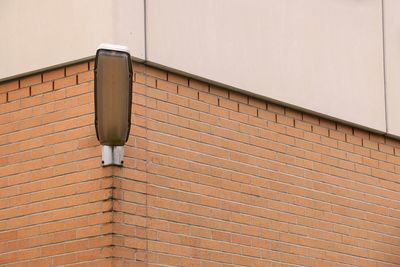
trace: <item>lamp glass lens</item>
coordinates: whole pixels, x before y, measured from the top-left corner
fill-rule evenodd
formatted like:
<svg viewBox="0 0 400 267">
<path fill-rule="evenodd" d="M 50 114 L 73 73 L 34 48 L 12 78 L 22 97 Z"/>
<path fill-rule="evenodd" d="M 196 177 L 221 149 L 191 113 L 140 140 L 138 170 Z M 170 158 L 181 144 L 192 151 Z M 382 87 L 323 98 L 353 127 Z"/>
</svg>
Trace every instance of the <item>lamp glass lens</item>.
<svg viewBox="0 0 400 267">
<path fill-rule="evenodd" d="M 130 59 L 128 54 L 109 50 L 100 50 L 97 55 L 98 56 L 96 64 L 96 102 L 97 122 L 96 127 L 99 140 L 102 145 L 119 146 L 124 145 L 127 139 L 129 133 L 130 119 L 130 88 L 130 68 L 129 70 Z"/>
</svg>

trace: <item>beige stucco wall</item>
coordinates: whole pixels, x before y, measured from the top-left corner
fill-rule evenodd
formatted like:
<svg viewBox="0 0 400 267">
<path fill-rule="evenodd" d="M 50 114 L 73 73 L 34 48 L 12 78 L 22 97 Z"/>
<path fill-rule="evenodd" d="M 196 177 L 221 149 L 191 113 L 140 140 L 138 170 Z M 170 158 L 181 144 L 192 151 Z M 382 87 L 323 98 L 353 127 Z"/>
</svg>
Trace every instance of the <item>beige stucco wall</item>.
<svg viewBox="0 0 400 267">
<path fill-rule="evenodd" d="M 350 1 L 346 0 L 301 0 L 237 1 L 223 0 L 187 1 L 173 0 L 169 1 L 148 0 L 148 35 L 147 48 L 148 60 L 263 96 L 381 131 L 385 131 L 385 118 L 383 76 L 381 6 L 381 0 Z M 192 12 L 177 12 L 178 8 L 183 10 Z"/>
<path fill-rule="evenodd" d="M 46 0 L 1 0 L 0 5 L 0 30 L 1 34 L 0 51 L 0 80 L 21 74 L 93 56 L 98 45 L 103 42 L 116 43 L 129 46 L 132 51 L 133 56 L 139 59 L 144 59 L 144 0 L 64 0 L 60 1 Z"/>
<path fill-rule="evenodd" d="M 399 14 L 400 8 L 400 1 L 396 0 L 384 0 L 384 17 L 385 55 L 386 85 L 387 115 L 388 133 L 396 136 L 400 136 L 400 62 L 400 18 Z"/>
<path fill-rule="evenodd" d="M 396 15 L 399 5 L 397 0 L 384 0 L 385 24 L 382 24 L 382 0 L 250 0 L 203 0 L 132 0 L 64 0 L 56 1 L 2 0 L 0 4 L 0 28 L 3 40 L 0 44 L 0 81 L 18 75 L 93 56 L 98 45 L 104 42 L 115 43 L 129 46 L 135 59 L 159 65 L 290 105 L 382 132 L 386 132 L 386 122 L 390 134 L 400 136 L 400 118 L 396 101 L 398 93 L 396 89 L 400 83 L 396 75 L 400 66 L 396 58 L 400 57 Z M 387 101 L 388 105 L 385 107 L 385 98 L 383 25 L 385 30 Z M 386 121 L 385 109 L 389 117 Z"/>
</svg>

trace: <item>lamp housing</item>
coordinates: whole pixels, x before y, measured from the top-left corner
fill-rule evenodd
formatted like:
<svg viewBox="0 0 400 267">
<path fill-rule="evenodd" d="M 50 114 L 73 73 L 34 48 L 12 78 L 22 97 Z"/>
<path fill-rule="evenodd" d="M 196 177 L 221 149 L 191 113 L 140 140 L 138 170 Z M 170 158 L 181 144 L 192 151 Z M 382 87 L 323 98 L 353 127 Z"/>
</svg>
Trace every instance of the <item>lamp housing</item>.
<svg viewBox="0 0 400 267">
<path fill-rule="evenodd" d="M 101 145 L 114 146 L 122 146 L 128 141 L 131 123 L 132 89 L 132 65 L 130 53 L 127 47 L 115 45 L 103 44 L 99 46 L 96 54 L 94 72 L 95 123 L 97 138 Z"/>
</svg>

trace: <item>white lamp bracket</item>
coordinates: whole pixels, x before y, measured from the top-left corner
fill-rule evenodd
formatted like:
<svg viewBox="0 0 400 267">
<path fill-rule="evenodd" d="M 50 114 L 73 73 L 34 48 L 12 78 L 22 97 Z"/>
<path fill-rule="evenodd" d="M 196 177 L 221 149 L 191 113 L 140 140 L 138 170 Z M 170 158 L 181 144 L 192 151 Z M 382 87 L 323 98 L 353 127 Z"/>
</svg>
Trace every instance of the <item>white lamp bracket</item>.
<svg viewBox="0 0 400 267">
<path fill-rule="evenodd" d="M 123 166 L 124 147 L 122 146 L 109 146 L 105 145 L 103 146 L 102 147 L 102 165 L 103 167 L 110 166 Z"/>
</svg>

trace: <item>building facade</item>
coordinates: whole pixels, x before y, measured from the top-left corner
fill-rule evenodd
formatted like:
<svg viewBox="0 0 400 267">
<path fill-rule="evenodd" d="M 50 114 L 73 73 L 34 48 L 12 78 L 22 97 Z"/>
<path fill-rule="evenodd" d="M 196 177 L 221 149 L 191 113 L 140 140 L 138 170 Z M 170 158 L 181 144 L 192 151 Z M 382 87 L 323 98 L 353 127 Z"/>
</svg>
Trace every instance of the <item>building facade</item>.
<svg viewBox="0 0 400 267">
<path fill-rule="evenodd" d="M 396 130 L 396 115 L 391 105 L 396 86 L 396 64 L 391 57 L 396 20 L 392 16 L 398 6 L 396 1 L 352 1 L 330 0 L 321 5 L 319 1 L 254 1 L 250 8 L 243 2 L 213 2 L 151 1 L 101 1 L 97 7 L 90 1 L 59 2 L 58 10 L 48 1 L 34 4 L 22 1 L 5 1 L 0 4 L 0 14 L 12 14 L 22 3 L 43 9 L 46 16 L 61 15 L 59 25 L 64 26 L 63 13 L 75 18 L 70 26 L 102 10 L 104 21 L 94 26 L 105 28 L 100 34 L 83 22 L 77 37 L 86 30 L 92 34 L 74 41 L 81 44 L 80 48 L 52 51 L 24 60 L 22 56 L 36 48 L 62 44 L 57 35 L 48 46 L 41 46 L 42 38 L 20 53 L 19 63 L 12 60 L 13 51 L 2 55 L 0 93 L 0 265 L 9 267 L 24 266 L 400 266 L 400 143 Z M 124 166 L 101 167 L 101 147 L 97 141 L 94 124 L 94 45 L 105 40 L 127 45 L 133 50 L 133 84 L 131 132 L 125 148 Z M 261 60 L 244 57 L 248 42 L 230 42 L 232 33 L 244 34 L 249 28 L 259 33 L 274 32 L 288 53 L 274 69 L 265 65 L 265 56 L 276 62 L 271 52 L 260 53 L 255 43 L 252 47 Z M 336 21 L 349 22 L 360 22 L 332 33 L 333 39 L 318 34 L 318 29 L 333 29 Z M 240 13 L 244 28 L 226 29 L 222 20 Z M 128 11 L 143 15 L 143 27 L 127 22 Z M 317 61 L 294 54 L 299 50 L 316 52 Z M 197 18 L 209 13 L 201 31 L 190 17 Z M 5 27 L 9 15 L 0 16 L 0 28 L 22 27 L 23 23 Z M 268 19 L 279 22 L 281 32 L 270 31 Z M 221 41 L 217 50 L 209 51 L 208 41 Z M 250 27 L 242 19 L 250 17 L 249 12 L 256 15 L 250 21 L 255 27 Z M 314 19 L 322 19 L 319 27 L 309 28 Z M 309 43 L 310 39 L 327 45 L 318 48 Z M 236 44 L 243 48 L 231 62 Z M 135 38 L 127 40 L 124 31 L 134 33 Z M 340 46 L 347 34 L 355 38 Z M 3 47 L 13 44 L 13 35 L 9 32 L 9 40 Z M 328 56 L 332 39 L 336 49 Z M 293 26 L 303 30 L 297 38 Z M 109 30 L 101 23 L 112 22 Z M 188 20 L 184 27 L 179 25 L 182 19 Z M 197 42 L 206 52 L 194 47 Z M 355 49 L 340 56 L 348 48 Z"/>
</svg>

